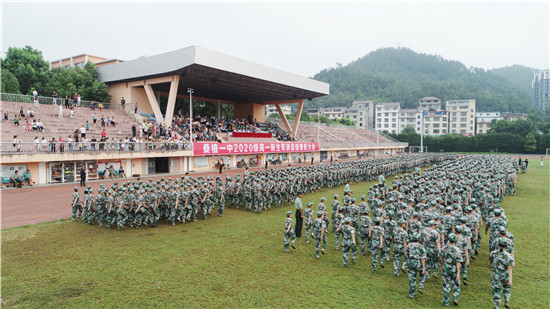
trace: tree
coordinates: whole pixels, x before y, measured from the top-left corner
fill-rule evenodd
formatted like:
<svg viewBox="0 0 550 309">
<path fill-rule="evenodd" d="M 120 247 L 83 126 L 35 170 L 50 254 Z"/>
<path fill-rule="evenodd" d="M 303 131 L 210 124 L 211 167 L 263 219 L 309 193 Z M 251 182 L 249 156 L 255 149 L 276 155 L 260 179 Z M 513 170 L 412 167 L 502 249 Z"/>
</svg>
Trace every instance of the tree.
<svg viewBox="0 0 550 309">
<path fill-rule="evenodd" d="M 11 72 L 17 79 L 20 86 L 19 91 L 24 94 L 32 94 L 33 89 L 37 89 L 40 93 L 44 93 L 43 88 L 47 83 L 50 72 L 49 71 L 49 63 L 43 59 L 42 52 L 34 49 L 28 45 L 23 48 L 10 47 L 6 53 L 6 57 L 2 62 L 2 69 L 5 69 Z"/>
<path fill-rule="evenodd" d="M 308 112 L 304 110 L 302 110 L 300 121 L 310 121 L 312 120 Z"/>
<path fill-rule="evenodd" d="M 415 130 L 412 126 L 413 125 L 407 125 L 402 132 L 402 134 L 417 134 Z"/>
<path fill-rule="evenodd" d="M 355 122 L 352 120 L 348 118 L 344 117 L 337 120 L 337 122 L 341 124 L 351 126 L 355 126 Z"/>
<path fill-rule="evenodd" d="M 75 67 L 71 68 L 57 68 L 52 71 L 52 75 L 44 89 L 49 94 L 56 90 L 59 97 L 69 96 L 70 97 L 75 93 L 80 94 L 83 99 L 104 102 L 109 102 L 111 97 L 108 93 L 108 89 L 107 85 L 97 80 L 97 71 L 95 65 L 88 61 L 84 68 Z"/>
<path fill-rule="evenodd" d="M 20 86 L 18 81 L 14 74 L 12 74 L 9 70 L 5 69 L 1 69 L 1 92 L 4 93 L 13 93 L 17 94 L 20 93 Z"/>
<path fill-rule="evenodd" d="M 536 140 L 533 134 L 534 133 L 528 133 L 525 139 L 524 149 L 526 153 L 534 153 L 536 149 Z"/>
</svg>

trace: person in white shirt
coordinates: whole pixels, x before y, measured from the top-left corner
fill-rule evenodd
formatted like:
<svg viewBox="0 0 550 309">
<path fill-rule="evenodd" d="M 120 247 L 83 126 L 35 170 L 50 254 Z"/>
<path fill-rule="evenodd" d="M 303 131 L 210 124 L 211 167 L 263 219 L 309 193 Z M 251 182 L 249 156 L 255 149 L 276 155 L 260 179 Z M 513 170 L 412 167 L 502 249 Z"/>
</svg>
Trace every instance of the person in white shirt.
<svg viewBox="0 0 550 309">
<path fill-rule="evenodd" d="M 44 130 L 43 124 L 40 119 L 38 119 L 37 124 L 37 130 L 43 132 Z"/>
<path fill-rule="evenodd" d="M 86 129 L 84 125 L 82 125 L 80 129 L 81 136 L 83 139 L 86 135 Z"/>
<path fill-rule="evenodd" d="M 69 136 L 67 140 L 67 142 L 69 146 L 69 151 L 72 151 L 73 149 L 73 140 L 71 136 Z"/>
<path fill-rule="evenodd" d="M 34 143 L 35 151 L 38 151 L 40 148 L 40 140 L 39 142 L 38 137 L 35 137 L 34 139 Z"/>
<path fill-rule="evenodd" d="M 63 106 L 60 104 L 58 107 L 58 116 L 59 118 L 63 118 Z"/>
<path fill-rule="evenodd" d="M 46 138 L 44 137 L 42 137 L 41 143 L 42 147 L 42 151 L 47 151 L 48 149 L 48 141 L 44 139 Z"/>
<path fill-rule="evenodd" d="M 71 109 L 70 112 L 70 118 L 75 118 L 75 113 L 74 109 Z"/>
<path fill-rule="evenodd" d="M 88 146 L 88 139 L 85 137 L 83 137 L 82 142 L 83 146 L 83 150 L 86 151 L 88 147 L 87 144 Z"/>
</svg>

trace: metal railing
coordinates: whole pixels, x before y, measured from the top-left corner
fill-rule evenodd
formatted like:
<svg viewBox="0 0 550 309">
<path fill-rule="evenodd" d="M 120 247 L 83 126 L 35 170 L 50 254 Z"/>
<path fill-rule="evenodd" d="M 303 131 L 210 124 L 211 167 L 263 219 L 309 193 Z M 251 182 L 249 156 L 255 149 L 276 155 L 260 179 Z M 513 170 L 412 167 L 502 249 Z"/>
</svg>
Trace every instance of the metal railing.
<svg viewBox="0 0 550 309">
<path fill-rule="evenodd" d="M 181 142 L 174 143 L 163 141 L 126 142 L 115 142 L 109 141 L 107 142 L 69 142 L 62 142 L 32 143 L 24 142 L 20 143 L 4 142 L 0 142 L 0 154 L 5 155 L 18 155 L 41 154 L 85 153 L 106 153 L 129 152 L 165 152 L 174 151 L 191 150 L 192 148 L 188 142 Z"/>
<path fill-rule="evenodd" d="M 9 102 L 24 103 L 34 103 L 34 97 L 31 95 L 16 94 L 6 93 L 0 93 L 0 100 L 5 103 Z M 65 99 L 60 97 L 55 98 L 51 97 L 38 96 L 38 103 L 44 105 L 65 105 Z M 99 103 L 102 103 L 104 109 L 109 109 L 122 110 L 121 103 L 116 103 L 94 102 L 97 109 Z M 79 105 L 75 105 L 78 107 L 90 107 L 91 101 L 81 100 Z M 132 109 L 136 103 L 126 103 L 124 108 L 129 108 L 130 105 Z M 74 105 L 74 101 L 73 97 L 69 97 L 69 103 L 72 107 Z"/>
</svg>

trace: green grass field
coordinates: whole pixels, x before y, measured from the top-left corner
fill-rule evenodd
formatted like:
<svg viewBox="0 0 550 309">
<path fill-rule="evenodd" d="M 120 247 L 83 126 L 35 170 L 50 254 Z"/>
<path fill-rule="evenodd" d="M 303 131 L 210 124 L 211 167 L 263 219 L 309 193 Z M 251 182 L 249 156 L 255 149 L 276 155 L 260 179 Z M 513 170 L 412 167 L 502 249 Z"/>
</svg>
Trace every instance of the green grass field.
<svg viewBox="0 0 550 309">
<path fill-rule="evenodd" d="M 283 253 L 283 223 L 289 206 L 269 210 L 259 215 L 241 210 L 227 209 L 223 218 L 211 217 L 207 220 L 173 227 L 166 224 L 154 229 L 146 227 L 142 230 L 128 229 L 119 232 L 68 220 L 10 229 L 2 230 L 2 308 L 78 308 L 211 307 L 224 308 L 279 307 L 414 308 L 441 307 L 441 279 L 429 279 L 423 294 L 412 300 L 407 297 L 408 282 L 404 274 L 396 278 L 389 266 L 375 274 L 371 271 L 370 256 L 358 256 L 357 263 L 345 269 L 342 263 L 342 253 L 333 249 L 333 233 L 329 235 L 327 254 L 316 260 L 312 241 L 308 246 L 303 238 L 297 241 L 297 249 L 287 254 Z M 549 161 L 543 169 L 538 163 L 531 166 L 526 174 L 520 174 L 515 196 L 506 197 L 503 206 L 510 221 L 510 230 L 515 234 L 517 266 L 514 270 L 514 279 L 511 302 L 512 308 L 550 308 Z M 469 269 L 469 286 L 462 286 L 460 308 L 492 308 L 492 299 L 488 261 L 487 236 L 484 236 L 482 250 Z M 334 193 L 342 194 L 343 188 L 327 189 L 304 196 L 304 202 L 313 201 L 316 206 L 322 195 L 330 201 Z M 370 183 L 352 185 L 355 198 L 365 194 Z"/>
</svg>

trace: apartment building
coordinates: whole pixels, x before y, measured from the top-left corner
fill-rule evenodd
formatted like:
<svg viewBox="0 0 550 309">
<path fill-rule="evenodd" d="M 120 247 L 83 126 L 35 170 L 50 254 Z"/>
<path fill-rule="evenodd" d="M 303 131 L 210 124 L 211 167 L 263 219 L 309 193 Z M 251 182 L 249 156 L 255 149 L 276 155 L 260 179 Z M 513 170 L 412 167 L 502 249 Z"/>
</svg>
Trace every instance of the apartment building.
<svg viewBox="0 0 550 309">
<path fill-rule="evenodd" d="M 476 134 L 475 128 L 476 104 L 476 100 L 472 99 L 468 100 L 453 100 L 446 102 L 446 111 L 448 112 L 449 122 L 449 126 L 448 133 L 454 133 L 461 134 L 467 136 L 472 136 Z"/>
<path fill-rule="evenodd" d="M 398 133 L 402 133 L 405 128 L 410 125 L 414 129 L 416 133 L 421 134 L 421 120 L 422 112 L 416 109 L 400 109 L 399 116 L 399 129 Z"/>
<path fill-rule="evenodd" d="M 550 70 L 543 70 L 534 74 L 534 77 L 532 83 L 532 103 L 535 108 L 541 110 L 548 110 L 550 107 Z"/>
<path fill-rule="evenodd" d="M 275 105 L 267 105 L 265 109 L 266 113 L 266 117 L 268 117 L 272 114 L 278 114 L 278 111 Z M 290 115 L 291 113 L 291 107 L 292 106 L 288 105 L 281 104 L 280 106 L 282 111 L 284 115 Z"/>
<path fill-rule="evenodd" d="M 376 106 L 376 131 L 387 131 L 390 133 L 397 134 L 399 130 L 399 119 L 400 103 L 395 103 L 378 103 Z"/>
<path fill-rule="evenodd" d="M 362 129 L 369 128 L 373 128 L 374 116 L 374 105 L 373 101 L 353 101 L 351 107 L 346 109 L 344 112 L 344 117 L 348 118 L 354 121 L 356 128 Z"/>
</svg>

